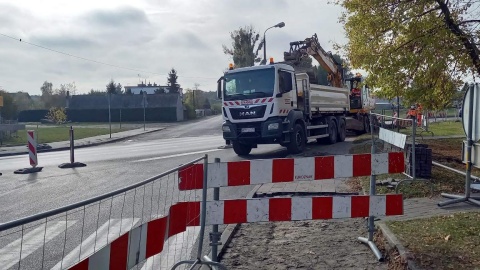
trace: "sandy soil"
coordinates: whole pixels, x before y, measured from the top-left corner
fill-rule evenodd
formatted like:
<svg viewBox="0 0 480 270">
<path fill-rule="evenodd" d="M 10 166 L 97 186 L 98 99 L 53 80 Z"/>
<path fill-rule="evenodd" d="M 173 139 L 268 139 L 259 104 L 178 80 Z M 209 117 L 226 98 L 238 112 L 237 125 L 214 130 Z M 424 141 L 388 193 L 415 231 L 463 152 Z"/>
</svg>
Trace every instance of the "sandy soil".
<svg viewBox="0 0 480 270">
<path fill-rule="evenodd" d="M 366 222 L 362 219 L 340 219 L 342 220 L 288 222 L 256 224 L 242 224 L 240 228 L 236 233 L 222 259 L 222 263 L 230 269 L 264 269 L 268 270 L 279 269 L 387 269 L 387 265 L 379 262 L 369 248 L 356 240 L 358 236 L 367 237 Z"/>
</svg>

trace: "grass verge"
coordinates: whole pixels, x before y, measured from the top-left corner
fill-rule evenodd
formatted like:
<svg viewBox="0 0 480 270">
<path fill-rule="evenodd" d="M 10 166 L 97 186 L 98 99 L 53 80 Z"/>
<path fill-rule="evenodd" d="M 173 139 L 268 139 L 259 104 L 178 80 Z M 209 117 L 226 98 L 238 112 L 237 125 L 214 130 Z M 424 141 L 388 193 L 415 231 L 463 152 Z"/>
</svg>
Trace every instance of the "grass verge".
<svg viewBox="0 0 480 270">
<path fill-rule="evenodd" d="M 429 132 L 421 131 L 423 130 L 417 127 L 416 134 L 425 137 L 452 136 L 458 136 L 465 135 L 462 122 L 458 121 L 459 122 L 453 121 L 445 121 L 443 122 L 437 122 L 429 123 L 428 128 Z M 411 128 L 412 127 L 408 127 L 400 130 L 401 133 L 409 135 L 412 133 Z M 433 132 L 433 136 L 432 135 Z"/>
<path fill-rule="evenodd" d="M 432 195 L 431 187 L 429 182 L 407 182 L 401 186 L 399 192 L 403 193 L 404 198 L 423 197 L 427 197 L 436 196 L 443 192 L 456 194 L 464 192 L 465 176 L 458 174 L 436 166 L 432 166 L 432 176 L 431 180 L 433 184 L 433 193 Z M 432 149 L 432 156 L 433 160 L 444 165 L 463 171 L 465 170 L 465 166 L 461 160 L 461 148 L 462 138 L 454 138 L 450 139 L 441 139 L 429 140 L 424 142 Z M 349 185 L 358 192 L 362 190 L 369 191 L 370 177 L 356 177 L 349 180 Z M 366 153 L 370 153 L 370 141 L 361 138 L 355 141 L 351 150 L 351 154 Z M 398 180 L 408 179 L 405 175 L 399 174 L 393 175 L 381 175 L 377 176 L 377 181 L 385 180 L 388 178 Z M 393 193 L 395 189 L 385 186 L 381 186 L 377 185 L 376 190 L 377 194 Z M 476 176 L 480 176 L 480 170 L 473 167 L 472 174 Z"/>
<path fill-rule="evenodd" d="M 35 129 L 37 136 L 37 143 L 49 143 L 69 140 L 69 127 L 45 127 L 43 128 Z M 76 140 L 91 137 L 102 135 L 109 134 L 110 130 L 109 128 L 92 128 L 82 127 L 74 130 L 74 135 Z M 26 131 L 19 131 L 17 136 L 8 137 L 2 142 L 3 146 L 9 146 L 26 145 L 27 142 Z M 112 133 L 114 133 L 122 131 L 126 131 L 127 129 L 112 128 Z"/>
<path fill-rule="evenodd" d="M 396 221 L 386 222 L 389 227 L 406 248 L 415 254 L 414 259 L 417 266 L 426 269 L 480 269 L 480 233 L 478 229 L 478 224 L 480 224 L 480 213 L 476 212 L 470 212 L 468 213 L 458 213 L 446 216 L 405 221 Z"/>
</svg>

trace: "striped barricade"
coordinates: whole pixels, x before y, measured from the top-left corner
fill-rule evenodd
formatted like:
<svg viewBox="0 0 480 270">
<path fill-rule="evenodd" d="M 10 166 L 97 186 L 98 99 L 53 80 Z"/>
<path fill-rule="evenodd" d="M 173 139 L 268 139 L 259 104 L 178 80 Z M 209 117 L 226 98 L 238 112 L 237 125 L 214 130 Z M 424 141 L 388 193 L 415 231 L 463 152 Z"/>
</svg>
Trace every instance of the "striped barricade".
<svg viewBox="0 0 480 270">
<path fill-rule="evenodd" d="M 263 184 L 272 183 L 331 179 L 338 178 L 345 178 L 375 175 L 403 173 L 405 168 L 404 161 L 404 154 L 401 152 L 392 152 L 393 153 L 367 154 L 344 155 L 298 158 L 291 158 L 214 163 L 208 164 L 208 171 L 207 188 L 235 186 Z M 179 171 L 179 190 L 185 190 L 202 189 L 203 177 L 203 164 L 195 164 L 187 168 Z"/>
<path fill-rule="evenodd" d="M 240 223 L 269 222 L 315 220 L 321 220 L 341 218 L 361 218 L 371 216 L 390 216 L 403 214 L 403 204 L 402 195 L 393 194 L 373 196 L 362 195 L 352 196 L 330 196 L 308 197 L 276 198 L 259 198 L 213 201 L 206 201 L 207 209 L 205 215 L 206 225 L 222 225 Z M 168 216 L 157 219 L 144 224 L 123 235 L 91 256 L 71 268 L 72 270 L 113 269 L 129 269 L 146 259 L 163 251 L 165 241 L 170 237 L 185 231 L 188 226 L 200 226 L 201 202 L 180 202 L 171 207 Z"/>
<path fill-rule="evenodd" d="M 401 194 L 388 194 L 386 195 L 317 196 L 259 198 L 180 202 L 171 206 L 167 216 L 147 222 L 123 235 L 89 257 L 71 268 L 76 270 L 99 269 L 129 269 L 148 258 L 163 251 L 165 242 L 168 238 L 185 231 L 188 227 L 201 225 L 201 215 L 205 217 L 205 225 L 221 225 L 243 223 L 318 220 L 345 218 L 362 218 L 374 216 L 381 217 L 403 214 L 403 198 Z M 179 190 L 205 189 L 210 188 L 284 182 L 304 181 L 386 174 L 400 173 L 404 171 L 404 157 L 402 152 L 393 153 L 345 155 L 332 156 L 243 161 L 205 164 L 207 185 L 203 186 L 204 176 L 204 167 L 200 164 L 194 164 L 178 170 Z M 205 212 L 200 211 L 202 202 L 207 206 Z"/>
</svg>

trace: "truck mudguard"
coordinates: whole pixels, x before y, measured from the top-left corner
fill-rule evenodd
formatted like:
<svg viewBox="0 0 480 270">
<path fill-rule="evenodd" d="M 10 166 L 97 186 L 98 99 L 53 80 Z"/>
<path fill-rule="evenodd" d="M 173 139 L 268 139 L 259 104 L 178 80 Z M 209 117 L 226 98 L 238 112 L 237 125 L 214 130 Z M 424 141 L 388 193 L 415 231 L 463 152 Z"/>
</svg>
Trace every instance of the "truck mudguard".
<svg viewBox="0 0 480 270">
<path fill-rule="evenodd" d="M 287 116 L 287 120 L 289 121 L 288 130 L 288 131 L 292 131 L 295 123 L 296 123 L 297 120 L 300 120 L 305 128 L 306 126 L 303 114 L 303 112 L 299 110 L 291 110 Z"/>
</svg>

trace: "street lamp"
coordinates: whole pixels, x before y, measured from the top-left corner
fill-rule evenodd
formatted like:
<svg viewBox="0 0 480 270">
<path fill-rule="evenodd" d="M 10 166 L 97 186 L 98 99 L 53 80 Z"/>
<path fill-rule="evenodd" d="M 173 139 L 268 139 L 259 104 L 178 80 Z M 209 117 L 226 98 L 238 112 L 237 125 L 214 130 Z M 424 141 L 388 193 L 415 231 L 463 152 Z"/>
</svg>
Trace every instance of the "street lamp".
<svg viewBox="0 0 480 270">
<path fill-rule="evenodd" d="M 281 22 L 277 24 L 266 29 L 264 33 L 263 43 L 264 49 L 264 58 L 262 62 L 262 64 L 264 64 L 265 65 L 267 61 L 266 58 L 266 40 L 265 36 L 267 31 L 272 28 L 277 28 L 275 27 L 281 28 L 285 26 L 285 23 L 283 22 Z"/>
</svg>

